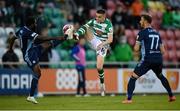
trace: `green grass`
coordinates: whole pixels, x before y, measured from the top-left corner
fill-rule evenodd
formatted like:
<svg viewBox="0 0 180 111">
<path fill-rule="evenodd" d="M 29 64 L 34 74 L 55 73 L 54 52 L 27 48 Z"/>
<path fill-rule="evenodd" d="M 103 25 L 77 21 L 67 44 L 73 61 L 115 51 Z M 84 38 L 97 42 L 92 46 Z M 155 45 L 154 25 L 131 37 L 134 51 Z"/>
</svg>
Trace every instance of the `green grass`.
<svg viewBox="0 0 180 111">
<path fill-rule="evenodd" d="M 146 95 L 148 96 L 135 95 L 133 99 L 133 103 L 131 104 L 122 104 L 121 101 L 126 97 L 123 95 L 118 95 L 113 97 L 109 96 L 104 97 L 96 96 L 84 97 L 64 96 L 46 96 L 43 98 L 39 98 L 38 100 L 39 104 L 32 104 L 28 102 L 26 102 L 26 97 L 24 96 L 0 96 L 0 109 L 3 110 L 36 110 L 81 110 L 108 110 L 130 110 L 134 109 L 139 111 L 140 110 L 180 110 L 180 95 L 176 95 L 177 100 L 175 102 L 171 102 L 171 103 L 167 101 L 168 99 L 167 95 Z"/>
</svg>

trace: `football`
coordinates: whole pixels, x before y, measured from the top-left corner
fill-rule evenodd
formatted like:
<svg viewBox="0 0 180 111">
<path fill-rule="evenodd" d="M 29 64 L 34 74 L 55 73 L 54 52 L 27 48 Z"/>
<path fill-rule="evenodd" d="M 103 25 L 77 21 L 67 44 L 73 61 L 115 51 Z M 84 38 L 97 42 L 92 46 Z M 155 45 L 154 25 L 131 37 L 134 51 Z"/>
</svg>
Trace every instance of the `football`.
<svg viewBox="0 0 180 111">
<path fill-rule="evenodd" d="M 67 24 L 63 26 L 63 33 L 68 35 L 68 39 L 72 39 L 73 38 L 74 26 L 71 24 Z"/>
</svg>

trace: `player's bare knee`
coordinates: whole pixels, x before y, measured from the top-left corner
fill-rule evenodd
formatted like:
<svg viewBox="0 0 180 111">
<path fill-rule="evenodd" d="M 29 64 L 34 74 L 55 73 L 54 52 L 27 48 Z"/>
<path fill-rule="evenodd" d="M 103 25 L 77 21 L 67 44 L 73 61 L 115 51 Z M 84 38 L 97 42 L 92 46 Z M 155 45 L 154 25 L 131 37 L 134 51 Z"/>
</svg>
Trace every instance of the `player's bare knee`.
<svg viewBox="0 0 180 111">
<path fill-rule="evenodd" d="M 98 71 L 104 69 L 101 67 L 97 67 L 97 69 Z"/>
<path fill-rule="evenodd" d="M 102 70 L 103 68 L 104 67 L 100 64 L 97 64 L 96 68 L 98 69 L 96 70 Z"/>
</svg>

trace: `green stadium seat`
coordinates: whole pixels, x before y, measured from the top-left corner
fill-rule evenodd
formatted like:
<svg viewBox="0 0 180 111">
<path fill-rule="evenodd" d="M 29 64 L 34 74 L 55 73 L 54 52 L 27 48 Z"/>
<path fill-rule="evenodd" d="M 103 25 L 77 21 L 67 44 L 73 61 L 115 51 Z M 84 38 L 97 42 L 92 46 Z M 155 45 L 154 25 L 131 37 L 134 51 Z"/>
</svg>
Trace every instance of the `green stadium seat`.
<svg viewBox="0 0 180 111">
<path fill-rule="evenodd" d="M 52 17 L 53 9 L 51 8 L 45 8 L 44 10 L 44 14 L 49 17 Z"/>
<path fill-rule="evenodd" d="M 114 54 L 109 54 L 111 55 L 107 55 L 106 60 L 107 61 L 116 61 L 116 58 Z"/>
<path fill-rule="evenodd" d="M 55 37 L 56 37 L 60 35 L 60 30 L 57 28 L 54 28 L 50 29 L 48 33 L 50 35 L 48 36 Z"/>
<path fill-rule="evenodd" d="M 86 60 L 89 61 L 96 61 L 96 52 L 95 51 L 90 49 L 91 50 L 87 50 L 86 53 Z"/>
<path fill-rule="evenodd" d="M 53 18 L 57 18 L 62 17 L 62 15 L 60 11 L 60 9 L 55 8 L 54 10 L 53 8 L 52 17 Z"/>
</svg>

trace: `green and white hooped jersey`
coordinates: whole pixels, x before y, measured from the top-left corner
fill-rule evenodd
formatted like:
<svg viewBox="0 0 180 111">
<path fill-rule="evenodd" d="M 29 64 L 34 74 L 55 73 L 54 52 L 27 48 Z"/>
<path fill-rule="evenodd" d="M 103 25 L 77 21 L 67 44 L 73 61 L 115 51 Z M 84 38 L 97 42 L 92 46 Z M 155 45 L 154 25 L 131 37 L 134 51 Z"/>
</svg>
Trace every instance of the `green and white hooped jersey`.
<svg viewBox="0 0 180 111">
<path fill-rule="evenodd" d="M 100 23 L 96 23 L 98 22 L 94 19 L 89 20 L 84 26 L 84 27 L 92 29 L 93 33 L 96 37 L 102 41 L 104 41 L 108 39 L 108 34 L 113 34 L 113 29 L 112 24 L 110 20 L 106 18 L 104 22 Z M 83 28 L 81 28 L 77 31 L 82 33 L 79 35 L 84 34 L 85 34 L 85 29 Z"/>
</svg>

